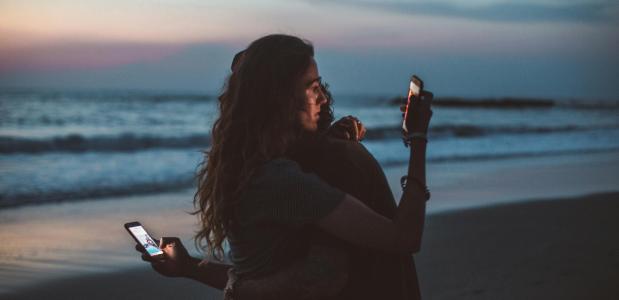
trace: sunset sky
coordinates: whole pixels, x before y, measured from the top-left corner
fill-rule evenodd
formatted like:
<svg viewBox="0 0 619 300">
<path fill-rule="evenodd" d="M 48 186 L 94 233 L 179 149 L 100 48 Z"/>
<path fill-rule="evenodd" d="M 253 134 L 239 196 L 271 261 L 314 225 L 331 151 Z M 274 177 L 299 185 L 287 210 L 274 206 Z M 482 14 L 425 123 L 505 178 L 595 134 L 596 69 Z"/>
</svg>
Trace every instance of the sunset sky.
<svg viewBox="0 0 619 300">
<path fill-rule="evenodd" d="M 0 87 L 74 88 L 83 89 L 132 89 L 217 92 L 223 84 L 232 56 L 258 37 L 271 33 L 287 33 L 306 38 L 314 44 L 321 74 L 336 93 L 403 95 L 408 77 L 414 72 L 424 78 L 429 88 L 444 96 L 483 97 L 525 97 L 619 99 L 619 1 L 548 0 L 534 1 L 501 0 L 381 1 L 377 0 L 289 1 L 104 0 L 0 0 Z"/>
</svg>

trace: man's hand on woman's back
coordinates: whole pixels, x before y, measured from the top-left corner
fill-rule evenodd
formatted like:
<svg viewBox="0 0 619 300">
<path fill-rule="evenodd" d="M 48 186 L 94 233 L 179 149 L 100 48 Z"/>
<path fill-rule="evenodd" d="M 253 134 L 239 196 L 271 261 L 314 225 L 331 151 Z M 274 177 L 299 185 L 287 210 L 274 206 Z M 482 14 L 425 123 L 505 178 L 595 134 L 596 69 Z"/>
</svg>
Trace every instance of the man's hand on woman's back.
<svg viewBox="0 0 619 300">
<path fill-rule="evenodd" d="M 340 119 L 332 124 L 327 131 L 327 135 L 337 138 L 342 139 L 354 141 L 361 141 L 365 137 L 366 129 L 360 121 L 355 117 L 350 115 Z"/>
</svg>

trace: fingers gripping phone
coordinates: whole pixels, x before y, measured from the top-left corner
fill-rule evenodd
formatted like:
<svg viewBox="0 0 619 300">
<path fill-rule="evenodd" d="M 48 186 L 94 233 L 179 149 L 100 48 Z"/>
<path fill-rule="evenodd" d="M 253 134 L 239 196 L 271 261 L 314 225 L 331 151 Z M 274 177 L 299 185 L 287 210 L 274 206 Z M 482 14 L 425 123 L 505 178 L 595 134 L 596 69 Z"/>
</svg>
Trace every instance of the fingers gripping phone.
<svg viewBox="0 0 619 300">
<path fill-rule="evenodd" d="M 420 96 L 423 90 L 423 82 L 417 75 L 413 75 L 410 81 L 408 95 L 405 109 L 404 114 L 404 118 L 402 128 L 405 134 L 409 133 L 406 122 L 408 117 L 409 108 L 413 105 L 415 101 L 419 101 Z"/>
<path fill-rule="evenodd" d="M 125 228 L 138 244 L 140 244 L 148 254 L 152 257 L 156 257 L 163 256 L 164 253 L 159 247 L 153 238 L 150 236 L 139 222 L 131 222 L 124 224 Z"/>
</svg>

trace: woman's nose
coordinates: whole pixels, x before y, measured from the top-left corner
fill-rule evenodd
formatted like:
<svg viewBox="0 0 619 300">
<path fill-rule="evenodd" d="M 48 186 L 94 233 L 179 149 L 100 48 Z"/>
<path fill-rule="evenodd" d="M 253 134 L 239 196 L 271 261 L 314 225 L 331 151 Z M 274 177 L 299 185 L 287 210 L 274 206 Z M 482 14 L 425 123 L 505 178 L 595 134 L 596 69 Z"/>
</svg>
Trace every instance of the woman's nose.
<svg viewBox="0 0 619 300">
<path fill-rule="evenodd" d="M 316 104 L 321 105 L 326 103 L 327 102 L 327 98 L 323 92 L 321 91 L 320 91 L 318 96 L 316 100 Z"/>
</svg>

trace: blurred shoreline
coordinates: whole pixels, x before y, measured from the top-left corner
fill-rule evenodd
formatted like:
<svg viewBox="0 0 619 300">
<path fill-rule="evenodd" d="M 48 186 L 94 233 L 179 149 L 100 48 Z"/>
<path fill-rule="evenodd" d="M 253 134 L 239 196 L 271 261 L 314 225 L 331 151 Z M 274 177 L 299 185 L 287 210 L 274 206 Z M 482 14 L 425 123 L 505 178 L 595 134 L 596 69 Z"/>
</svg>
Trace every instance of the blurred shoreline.
<svg viewBox="0 0 619 300">
<path fill-rule="evenodd" d="M 180 191 L 193 187 L 196 170 L 210 144 L 210 129 L 219 112 L 215 95 L 188 92 L 100 90 L 80 91 L 70 90 L 0 89 L 0 210 L 25 205 L 133 196 L 144 196 Z M 437 95 L 429 136 L 432 142 L 427 153 L 427 162 L 451 165 L 469 160 L 484 165 L 522 158 L 537 160 L 567 155 L 586 156 L 619 152 L 619 100 L 600 101 L 595 99 L 565 100 L 522 98 L 441 98 Z M 336 94 L 333 108 L 336 119 L 350 114 L 358 117 L 368 130 L 363 143 L 384 167 L 397 167 L 409 161 L 401 140 L 401 116 L 390 95 L 358 95 Z"/>
<path fill-rule="evenodd" d="M 193 188 L 184 191 L 154 194 L 119 197 L 11 208 L 0 210 L 0 239 L 5 242 L 0 251 L 0 294 L 11 292 L 19 293 L 46 282 L 79 276 L 98 276 L 104 273 L 113 273 L 121 276 L 125 270 L 140 268 L 146 272 L 152 272 L 139 258 L 133 248 L 133 242 L 122 227 L 123 222 L 139 220 L 155 236 L 179 236 L 194 255 L 199 255 L 193 246 L 192 236 L 196 229 L 196 217 L 189 214 L 192 209 Z M 527 202 L 552 202 L 544 200 L 556 199 L 557 204 L 548 204 L 560 208 L 565 198 L 619 190 L 616 178 L 619 178 L 619 152 L 583 155 L 568 155 L 553 157 L 510 159 L 503 160 L 432 164 L 428 165 L 428 184 L 433 192 L 428 207 L 429 220 L 443 214 L 456 216 L 467 211 L 478 211 L 482 214 L 493 214 L 494 209 L 502 209 L 503 204 L 528 206 Z M 399 177 L 406 173 L 404 166 L 384 168 L 396 199 L 400 197 Z M 450 235 L 452 233 L 434 230 L 426 232 L 426 237 Z M 471 228 L 490 228 L 495 224 L 471 222 Z M 591 221 L 598 217 L 596 213 L 580 216 L 585 220 Z M 479 238 L 490 244 L 495 237 L 483 235 Z M 596 196 L 611 201 L 614 195 Z M 609 234 L 615 226 L 603 229 Z"/>
</svg>

